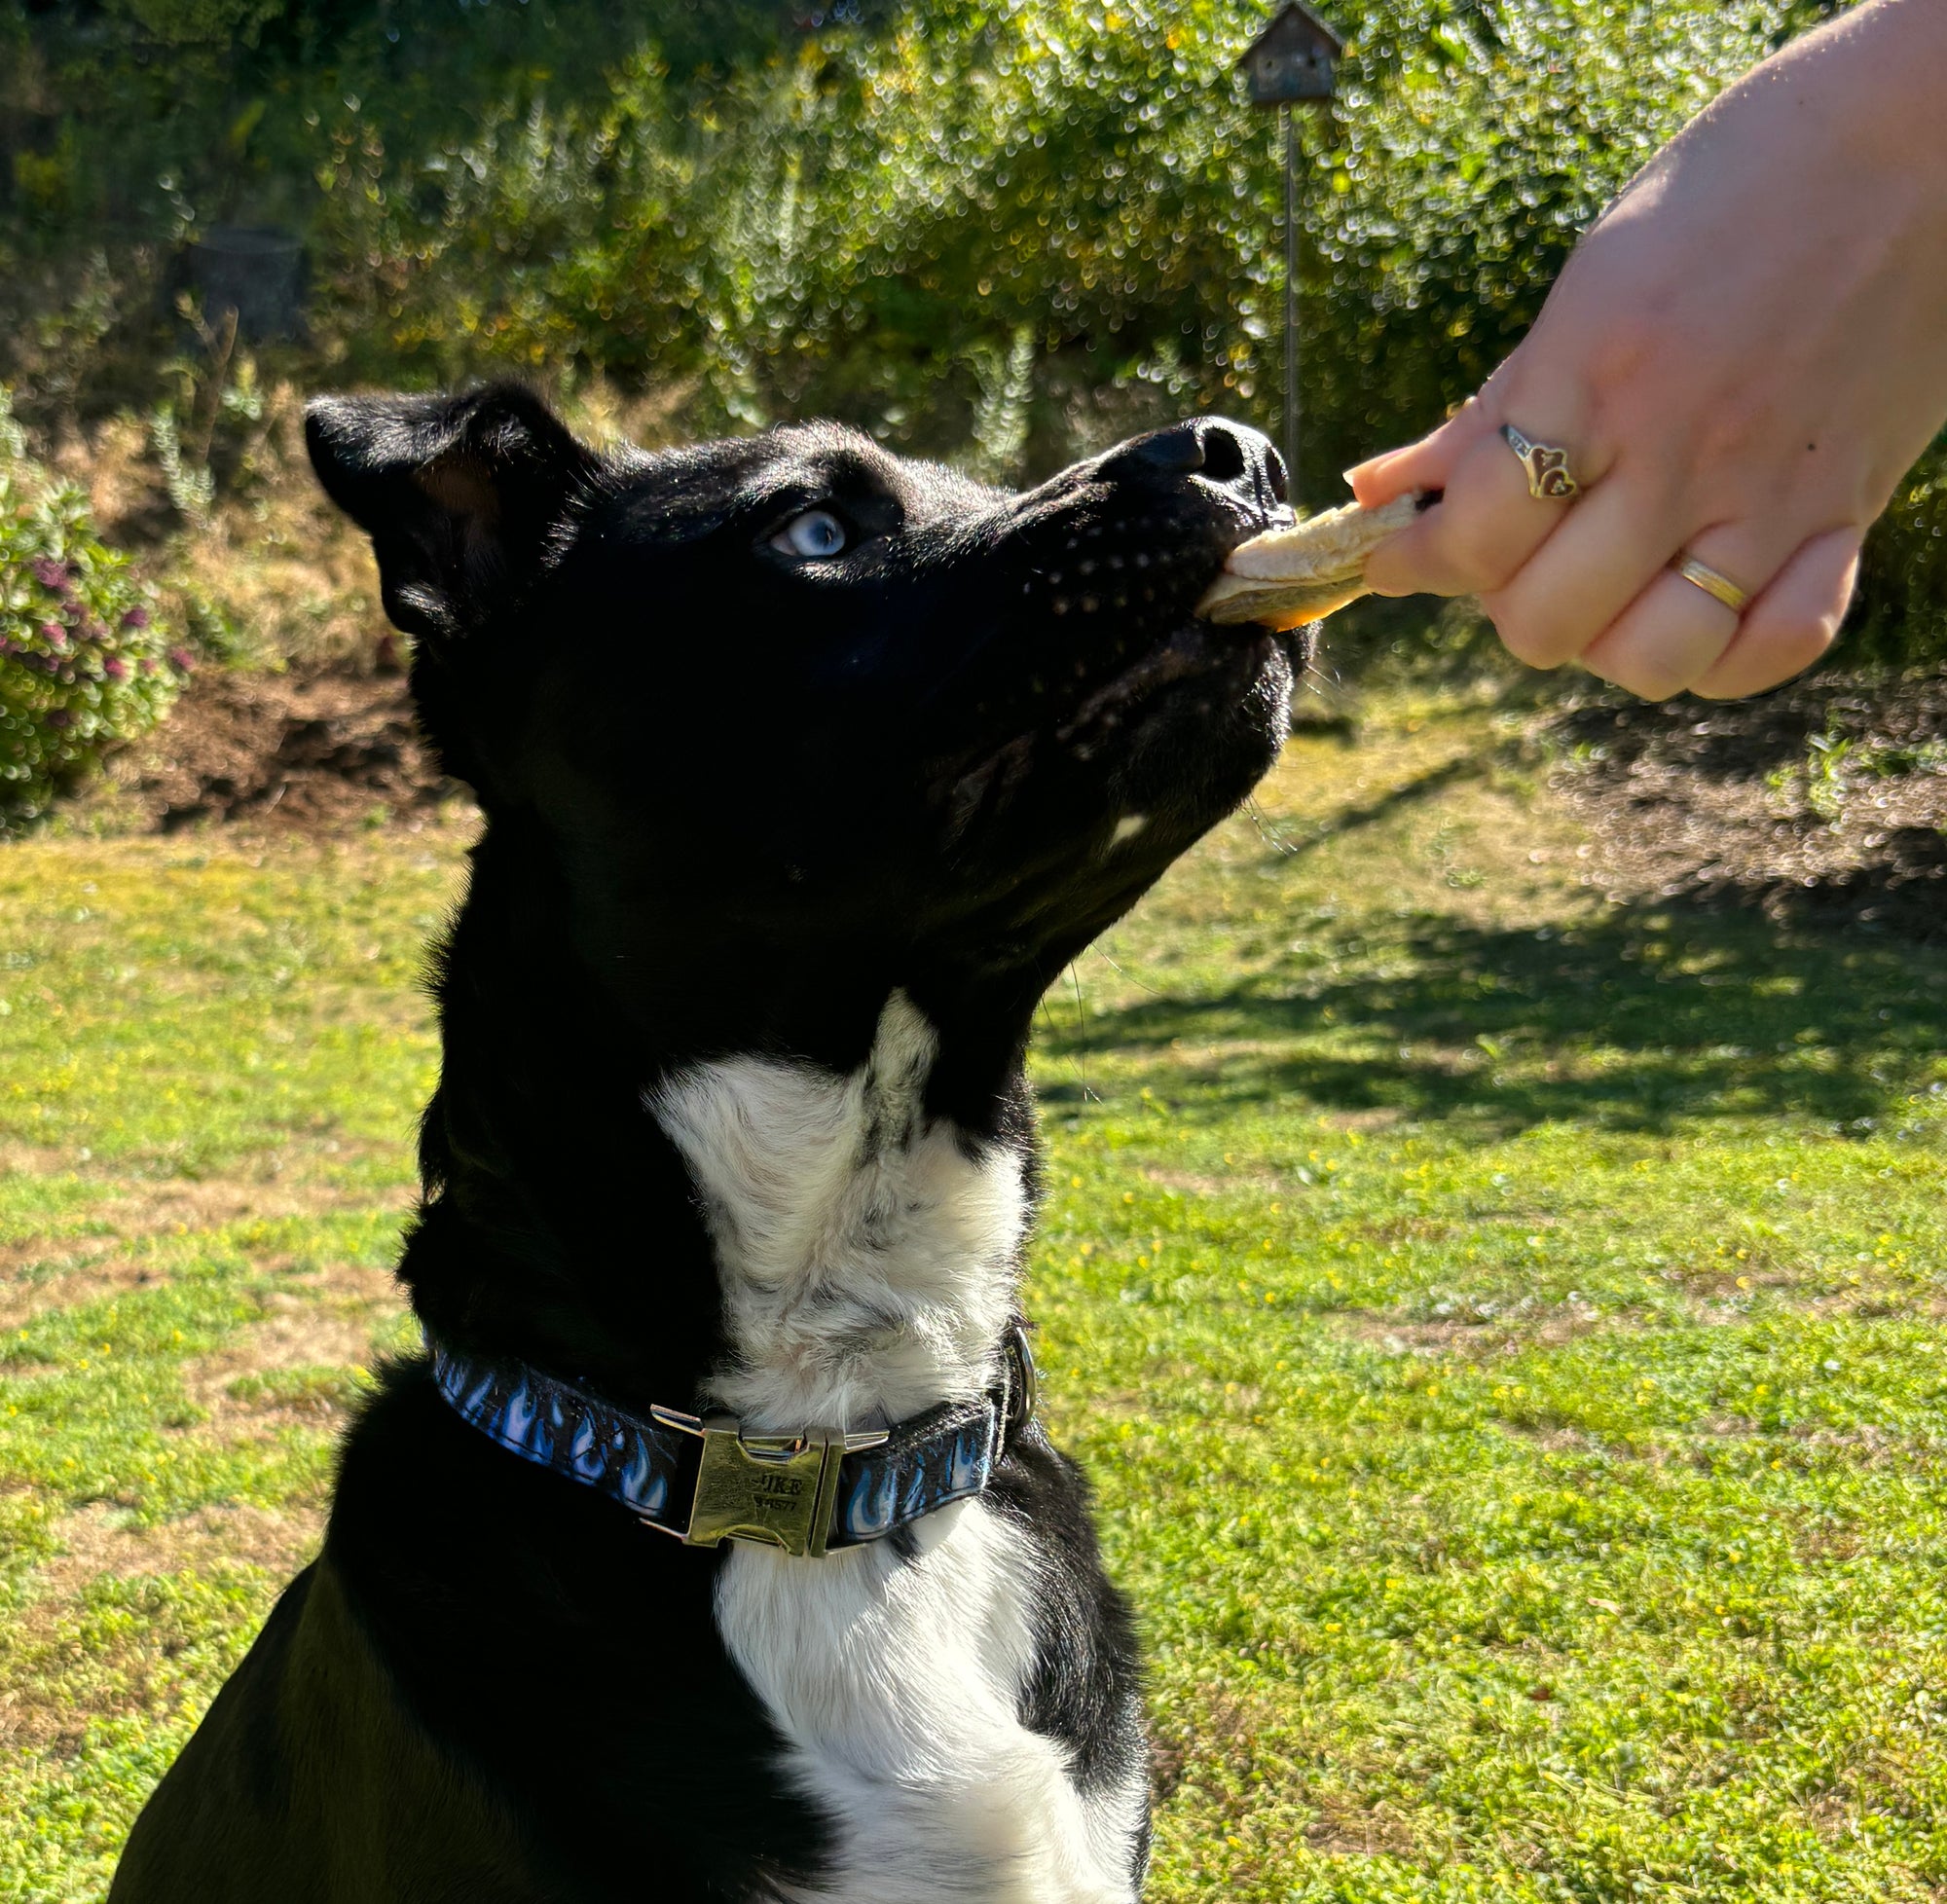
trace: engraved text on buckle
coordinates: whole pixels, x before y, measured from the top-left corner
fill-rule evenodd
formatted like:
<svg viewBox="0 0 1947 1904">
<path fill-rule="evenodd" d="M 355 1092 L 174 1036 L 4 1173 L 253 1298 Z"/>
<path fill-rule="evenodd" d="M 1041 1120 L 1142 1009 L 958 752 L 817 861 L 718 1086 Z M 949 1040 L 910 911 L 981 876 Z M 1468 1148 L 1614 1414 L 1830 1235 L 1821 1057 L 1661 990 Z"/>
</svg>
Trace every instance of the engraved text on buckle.
<svg viewBox="0 0 1947 1904">
<path fill-rule="evenodd" d="M 659 1408 L 655 1415 L 667 1424 L 700 1436 L 703 1443 L 692 1508 L 683 1539 L 690 1545 L 714 1546 L 728 1538 L 773 1545 L 798 1556 L 823 1556 L 830 1533 L 842 1461 L 847 1453 L 879 1446 L 888 1439 L 887 1431 L 789 1436 L 743 1436 L 734 1420 L 726 1416 L 689 1417 Z"/>
</svg>

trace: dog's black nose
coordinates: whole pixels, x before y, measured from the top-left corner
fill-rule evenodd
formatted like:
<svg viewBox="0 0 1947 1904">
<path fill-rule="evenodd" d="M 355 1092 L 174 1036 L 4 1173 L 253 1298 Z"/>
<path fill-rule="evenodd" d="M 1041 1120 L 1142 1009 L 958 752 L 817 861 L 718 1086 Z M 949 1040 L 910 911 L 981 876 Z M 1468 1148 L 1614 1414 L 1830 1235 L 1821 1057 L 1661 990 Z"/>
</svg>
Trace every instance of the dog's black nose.
<svg viewBox="0 0 1947 1904">
<path fill-rule="evenodd" d="M 1119 479 L 1196 473 L 1211 482 L 1239 491 L 1251 502 L 1262 504 L 1267 496 L 1281 505 L 1288 495 L 1285 463 L 1267 437 L 1249 426 L 1223 420 L 1200 418 L 1152 432 L 1123 445 L 1103 464 L 1103 474 Z"/>
</svg>

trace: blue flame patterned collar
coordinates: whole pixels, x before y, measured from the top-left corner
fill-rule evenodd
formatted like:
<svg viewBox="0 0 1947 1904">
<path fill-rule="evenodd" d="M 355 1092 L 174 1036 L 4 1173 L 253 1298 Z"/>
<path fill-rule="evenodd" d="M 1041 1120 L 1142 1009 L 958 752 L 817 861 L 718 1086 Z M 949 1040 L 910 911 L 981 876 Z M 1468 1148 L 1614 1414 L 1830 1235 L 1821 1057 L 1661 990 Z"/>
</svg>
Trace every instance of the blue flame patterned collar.
<svg viewBox="0 0 1947 1904">
<path fill-rule="evenodd" d="M 1004 1340 L 1004 1382 L 977 1402 L 942 1405 L 867 1436 L 743 1436 L 734 1421 L 658 1408 L 642 1417 L 524 1364 L 477 1358 L 428 1336 L 434 1383 L 460 1418 L 508 1452 L 604 1494 L 652 1526 L 694 1545 L 714 1545 L 724 1537 L 763 1542 L 810 1556 L 881 1539 L 925 1515 L 984 1490 L 1010 1438 L 1033 1416 L 1035 1366 L 1019 1326 Z"/>
</svg>

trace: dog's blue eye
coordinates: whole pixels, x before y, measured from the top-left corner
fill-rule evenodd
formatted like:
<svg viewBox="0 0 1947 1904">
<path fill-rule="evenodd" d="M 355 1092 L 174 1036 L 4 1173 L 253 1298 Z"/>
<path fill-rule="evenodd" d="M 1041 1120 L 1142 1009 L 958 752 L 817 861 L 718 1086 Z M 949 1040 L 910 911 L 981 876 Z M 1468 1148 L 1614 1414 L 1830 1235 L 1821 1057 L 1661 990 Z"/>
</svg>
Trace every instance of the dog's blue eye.
<svg viewBox="0 0 1947 1904">
<path fill-rule="evenodd" d="M 772 546 L 785 553 L 808 560 L 830 558 L 842 552 L 848 540 L 844 525 L 831 513 L 822 510 L 810 510 L 793 519 L 772 538 Z"/>
</svg>

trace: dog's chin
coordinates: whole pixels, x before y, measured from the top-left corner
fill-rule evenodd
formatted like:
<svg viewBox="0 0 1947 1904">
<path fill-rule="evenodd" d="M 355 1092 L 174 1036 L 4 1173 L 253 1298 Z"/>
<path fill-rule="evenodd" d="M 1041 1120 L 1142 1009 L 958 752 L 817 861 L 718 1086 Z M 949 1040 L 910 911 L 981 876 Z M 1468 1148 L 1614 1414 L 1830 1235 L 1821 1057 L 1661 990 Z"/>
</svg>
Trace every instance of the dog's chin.
<svg viewBox="0 0 1947 1904">
<path fill-rule="evenodd" d="M 1185 700 L 1220 718 L 1223 706 L 1246 694 L 1269 662 L 1274 640 L 1254 629 L 1238 633 L 1193 616 L 1126 667 L 1089 690 L 1070 714 L 1052 728 L 1054 742 L 1085 762 L 1123 740 L 1133 743 L 1152 719 L 1180 717 Z"/>
<path fill-rule="evenodd" d="M 1039 970 L 1070 957 L 1120 916 L 1206 831 L 1237 807 L 1275 760 L 1286 735 L 1296 656 L 1287 641 L 1265 630 L 1234 631 L 1191 621 L 1135 664 L 1096 686 L 1062 726 L 1069 730 L 1060 767 L 1044 758 L 1050 729 L 1026 736 L 1002 754 L 1018 776 L 985 806 L 993 841 L 1031 841 L 1036 849 L 1026 880 L 1005 879 L 1010 936 L 1027 946 Z"/>
<path fill-rule="evenodd" d="M 1226 628 L 1194 618 L 1131 666 L 1093 691 L 1056 736 L 1073 757 L 1101 770 L 1119 806 L 1180 814 L 1198 832 L 1235 805 L 1274 761 L 1288 732 L 1290 696 L 1309 658 L 1308 630 L 1276 633 L 1259 627 Z"/>
<path fill-rule="evenodd" d="M 961 842 L 995 825 L 1009 829 L 1048 797 L 1058 797 L 1061 821 L 1090 824 L 1086 813 L 1106 813 L 1120 824 L 1128 815 L 1145 815 L 1141 844 L 1117 860 L 1132 870 L 1157 852 L 1165 863 L 1243 798 L 1275 759 L 1287 732 L 1291 689 L 1309 658 L 1307 630 L 1279 634 L 1256 627 L 1225 628 L 1192 616 L 1123 668 L 1090 685 L 1056 716 L 983 750 L 974 766 L 958 771 L 941 790 L 952 835 Z"/>
</svg>

